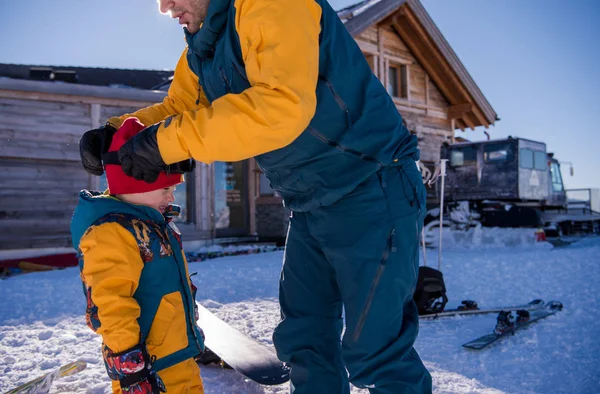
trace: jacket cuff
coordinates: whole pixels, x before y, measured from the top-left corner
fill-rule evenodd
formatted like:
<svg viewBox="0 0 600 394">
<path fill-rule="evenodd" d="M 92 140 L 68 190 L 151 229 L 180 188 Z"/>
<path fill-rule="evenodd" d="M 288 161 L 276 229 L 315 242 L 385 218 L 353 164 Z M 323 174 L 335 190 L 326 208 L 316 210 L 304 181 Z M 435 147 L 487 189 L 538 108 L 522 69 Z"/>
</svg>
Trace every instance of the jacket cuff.
<svg viewBox="0 0 600 394">
<path fill-rule="evenodd" d="M 108 119 L 107 124 L 113 127 L 118 130 L 121 126 L 124 121 L 127 117 L 112 117 Z"/>
<path fill-rule="evenodd" d="M 192 158 L 191 154 L 185 149 L 180 140 L 175 125 L 171 124 L 171 118 L 168 118 L 159 125 L 156 136 L 158 148 L 162 158 L 165 164 L 172 164 Z"/>
</svg>

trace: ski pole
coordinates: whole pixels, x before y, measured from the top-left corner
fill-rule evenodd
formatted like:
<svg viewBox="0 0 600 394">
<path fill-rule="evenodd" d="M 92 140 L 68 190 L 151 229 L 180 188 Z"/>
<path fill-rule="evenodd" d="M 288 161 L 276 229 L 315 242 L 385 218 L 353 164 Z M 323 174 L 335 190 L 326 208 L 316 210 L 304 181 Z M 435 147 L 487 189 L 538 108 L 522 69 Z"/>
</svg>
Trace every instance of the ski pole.
<svg viewBox="0 0 600 394">
<path fill-rule="evenodd" d="M 423 228 L 421 233 L 421 237 L 423 258 L 423 265 L 426 266 L 427 266 L 426 257 L 426 250 L 425 241 L 424 228 Z"/>
<path fill-rule="evenodd" d="M 440 201 L 440 205 L 439 222 L 440 220 L 439 229 L 439 237 L 438 258 L 438 271 L 441 271 L 441 261 L 442 239 L 443 213 L 444 193 L 446 170 L 446 163 L 449 159 L 441 159 L 440 168 L 441 168 L 440 175 L 442 179 L 441 186 Z"/>
<path fill-rule="evenodd" d="M 416 160 L 417 167 L 422 176 L 424 184 L 428 182 L 431 178 L 431 173 L 428 168 L 421 163 L 420 160 Z M 421 238 L 423 258 L 423 265 L 427 267 L 426 256 L 425 236 L 424 233 L 424 225 L 421 232 Z"/>
</svg>

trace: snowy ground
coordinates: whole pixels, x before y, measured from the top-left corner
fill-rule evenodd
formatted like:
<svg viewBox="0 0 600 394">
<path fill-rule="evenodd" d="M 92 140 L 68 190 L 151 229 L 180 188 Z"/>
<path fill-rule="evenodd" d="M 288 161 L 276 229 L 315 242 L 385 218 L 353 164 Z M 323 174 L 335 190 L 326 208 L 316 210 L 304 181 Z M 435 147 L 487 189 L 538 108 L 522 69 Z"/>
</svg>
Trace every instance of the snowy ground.
<svg viewBox="0 0 600 394">
<path fill-rule="evenodd" d="M 566 248 L 554 249 L 546 244 L 532 244 L 530 232 L 501 230 L 483 233 L 471 240 L 471 248 L 458 247 L 460 238 L 446 238 L 442 263 L 451 306 L 466 298 L 477 300 L 481 306 L 520 304 L 536 298 L 561 300 L 565 311 L 479 352 L 462 349 L 460 344 L 488 332 L 494 325 L 495 316 L 456 317 L 422 322 L 416 347 L 434 377 L 434 393 L 541 393 L 596 393 L 600 384 L 598 365 L 600 358 L 600 304 L 600 237 L 588 238 Z M 85 304 L 77 268 L 24 275 L 0 281 L 0 393 L 72 360 L 85 359 L 89 367 L 83 372 L 56 382 L 52 393 L 109 393 L 109 384 L 100 355 L 100 339 L 86 327 L 84 319 Z M 240 330 L 271 346 L 271 333 L 278 320 L 277 282 L 283 252 L 268 253 L 216 259 L 190 265 L 190 271 L 199 273 L 194 279 L 199 288 L 198 301 Z M 205 367 L 202 372 L 207 394 L 258 393 L 289 393 L 288 384 L 265 388 L 246 381 L 232 371 Z M 428 249 L 427 260 L 429 264 L 437 265 L 437 250 Z M 352 394 L 367 392 L 353 387 Z"/>
</svg>

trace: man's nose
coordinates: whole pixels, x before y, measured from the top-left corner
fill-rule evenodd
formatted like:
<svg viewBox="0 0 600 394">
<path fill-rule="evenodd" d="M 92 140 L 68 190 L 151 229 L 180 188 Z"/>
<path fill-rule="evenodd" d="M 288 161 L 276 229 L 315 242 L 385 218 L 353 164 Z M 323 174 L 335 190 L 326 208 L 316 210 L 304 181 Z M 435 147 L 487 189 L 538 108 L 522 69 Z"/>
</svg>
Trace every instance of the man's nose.
<svg viewBox="0 0 600 394">
<path fill-rule="evenodd" d="M 159 8 L 160 12 L 164 14 L 168 13 L 173 7 L 173 5 L 174 5 L 172 0 L 158 0 Z"/>
</svg>

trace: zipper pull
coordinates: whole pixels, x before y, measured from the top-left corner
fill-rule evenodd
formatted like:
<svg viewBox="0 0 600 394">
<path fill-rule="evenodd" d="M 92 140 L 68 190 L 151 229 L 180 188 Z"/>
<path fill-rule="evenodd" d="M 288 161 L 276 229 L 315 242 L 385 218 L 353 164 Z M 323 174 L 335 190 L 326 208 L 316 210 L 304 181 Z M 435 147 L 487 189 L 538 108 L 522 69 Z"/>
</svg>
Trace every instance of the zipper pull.
<svg viewBox="0 0 600 394">
<path fill-rule="evenodd" d="M 229 93 L 229 85 L 230 87 L 229 81 L 227 77 L 225 72 L 222 67 L 220 67 L 220 71 L 222 79 L 223 79 L 226 91 Z"/>
</svg>

